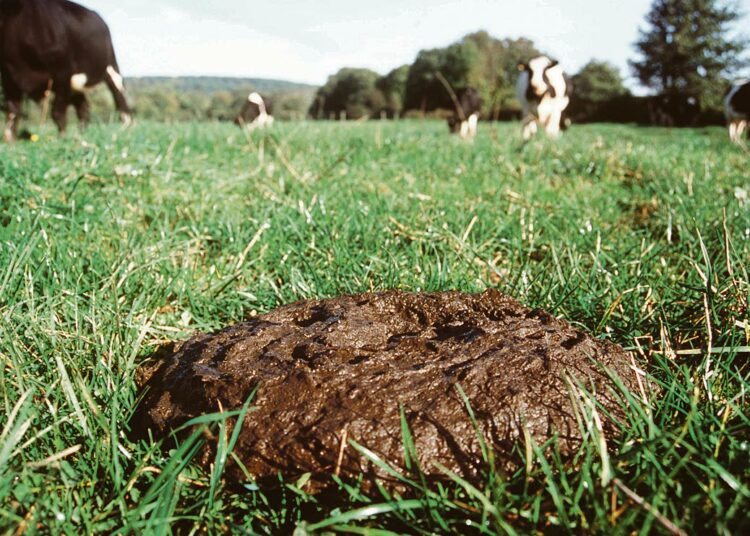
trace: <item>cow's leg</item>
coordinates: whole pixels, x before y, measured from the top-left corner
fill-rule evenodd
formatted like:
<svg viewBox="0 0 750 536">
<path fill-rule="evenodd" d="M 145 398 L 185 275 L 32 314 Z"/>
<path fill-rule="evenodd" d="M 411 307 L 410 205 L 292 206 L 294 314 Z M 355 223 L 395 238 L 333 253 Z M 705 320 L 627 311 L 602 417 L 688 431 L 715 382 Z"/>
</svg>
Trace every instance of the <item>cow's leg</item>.
<svg viewBox="0 0 750 536">
<path fill-rule="evenodd" d="M 738 121 L 734 120 L 735 119 L 730 119 L 729 122 L 729 138 L 733 143 L 737 143 L 737 133 Z"/>
<path fill-rule="evenodd" d="M 531 115 L 527 115 L 522 122 L 522 135 L 524 140 L 527 141 L 536 135 L 537 131 L 537 122 L 535 117 Z"/>
<path fill-rule="evenodd" d="M 736 133 L 737 141 L 737 142 L 741 144 L 743 135 L 747 127 L 748 121 L 743 119 L 738 122 L 737 135 Z"/>
<path fill-rule="evenodd" d="M 469 135 L 469 125 L 468 121 L 464 120 L 462 120 L 460 126 L 459 134 L 462 139 L 466 139 Z"/>
<path fill-rule="evenodd" d="M 550 112 L 545 121 L 545 130 L 548 136 L 553 139 L 558 138 L 560 134 L 561 112 L 562 111 L 557 110 Z"/>
<path fill-rule="evenodd" d="M 3 72 L 2 81 L 2 88 L 5 98 L 6 123 L 5 124 L 3 136 L 6 142 L 11 142 L 15 141 L 22 111 L 23 93 L 12 81 L 9 75 Z"/>
<path fill-rule="evenodd" d="M 52 116 L 53 120 L 57 126 L 60 133 L 64 133 L 67 125 L 67 111 L 70 104 L 70 93 L 66 91 L 59 91 L 55 96 L 52 106 Z"/>
<path fill-rule="evenodd" d="M 71 98 L 71 102 L 75 108 L 79 123 L 79 128 L 83 129 L 87 126 L 90 120 L 90 108 L 88 100 L 84 93 L 74 93 Z"/>
<path fill-rule="evenodd" d="M 747 127 L 747 120 L 743 119 L 735 118 L 729 121 L 729 132 L 731 141 L 738 144 L 742 144 L 742 136 L 745 131 Z"/>
<path fill-rule="evenodd" d="M 22 99 L 11 98 L 6 96 L 6 122 L 4 130 L 4 140 L 7 142 L 12 142 L 16 140 L 18 125 L 21 116 L 22 108 Z"/>
<path fill-rule="evenodd" d="M 108 87 L 114 98 L 116 108 L 120 113 L 121 120 L 126 127 L 132 125 L 132 114 L 126 98 L 123 78 L 117 70 L 112 66 L 108 66 L 106 70 L 106 75 L 105 80 Z"/>
<path fill-rule="evenodd" d="M 468 121 L 469 131 L 469 135 L 472 139 L 476 137 L 478 124 L 478 117 L 476 114 L 472 114 L 469 118 Z"/>
</svg>

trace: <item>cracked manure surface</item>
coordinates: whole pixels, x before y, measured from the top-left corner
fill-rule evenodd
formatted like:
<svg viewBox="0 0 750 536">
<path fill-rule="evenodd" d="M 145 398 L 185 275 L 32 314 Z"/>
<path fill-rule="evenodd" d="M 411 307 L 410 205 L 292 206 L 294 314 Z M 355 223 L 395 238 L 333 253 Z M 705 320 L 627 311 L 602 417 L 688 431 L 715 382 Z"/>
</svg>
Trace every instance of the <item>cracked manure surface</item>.
<svg viewBox="0 0 750 536">
<path fill-rule="evenodd" d="M 241 407 L 256 386 L 260 387 L 244 422 L 234 451 L 258 481 L 272 481 L 279 471 L 290 480 L 310 471 L 319 486 L 336 470 L 343 433 L 402 470 L 403 452 L 400 406 L 409 422 L 422 470 L 431 478 L 442 477 L 435 461 L 476 484 L 484 467 L 478 438 L 455 384 L 459 384 L 468 396 L 485 440 L 494 448 L 498 468 L 514 468 L 513 445 L 523 440 L 522 417 L 539 444 L 557 432 L 563 454 L 570 454 L 580 443 L 580 433 L 565 375 L 576 377 L 615 417 L 621 413 L 610 392 L 614 385 L 600 365 L 614 371 L 631 390 L 637 385 L 629 356 L 616 345 L 596 339 L 541 310 L 530 309 L 494 290 L 474 295 L 455 292 L 416 294 L 395 291 L 292 304 L 213 334 L 200 334 L 159 353 L 140 370 L 146 394 L 131 424 L 135 434 L 142 436 L 149 430 L 159 438 L 197 415 Z M 350 445 L 344 451 L 341 476 L 389 479 Z M 237 465 L 229 465 L 227 477 L 240 480 L 244 478 Z M 211 440 L 201 456 L 204 463 L 212 463 Z"/>
</svg>

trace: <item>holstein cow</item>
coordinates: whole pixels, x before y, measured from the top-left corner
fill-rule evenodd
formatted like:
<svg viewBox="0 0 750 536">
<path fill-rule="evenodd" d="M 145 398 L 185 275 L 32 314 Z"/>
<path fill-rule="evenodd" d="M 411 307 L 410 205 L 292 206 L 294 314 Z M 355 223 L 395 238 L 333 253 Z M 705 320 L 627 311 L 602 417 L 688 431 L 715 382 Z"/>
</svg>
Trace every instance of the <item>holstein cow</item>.
<svg viewBox="0 0 750 536">
<path fill-rule="evenodd" d="M 271 113 L 272 104 L 269 99 L 265 99 L 259 94 L 253 91 L 248 97 L 240 112 L 235 119 L 234 123 L 244 128 L 251 130 L 258 128 L 262 129 L 269 127 L 273 124 L 274 119 Z"/>
<path fill-rule="evenodd" d="M 460 135 L 462 139 L 472 139 L 476 136 L 479 116 L 482 105 L 482 100 L 478 91 L 471 86 L 460 89 L 455 96 L 457 100 L 454 104 L 456 108 L 455 112 L 448 120 L 449 129 L 451 133 Z"/>
<path fill-rule="evenodd" d="M 124 123 L 129 124 L 131 120 L 130 110 L 124 92 L 123 79 L 119 71 L 108 27 L 98 14 L 68 0 L 0 0 L 0 72 L 6 104 L 7 119 L 3 137 L 10 142 L 16 138 L 23 97 L 27 96 L 39 103 L 51 91 L 55 96 L 52 111 L 52 116 L 60 131 L 65 131 L 67 109 L 72 104 L 82 125 L 90 119 L 89 105 L 84 91 L 102 82 L 106 83 L 114 98 L 116 106 Z"/>
<path fill-rule="evenodd" d="M 746 129 L 750 120 L 750 80 L 735 84 L 726 95 L 725 100 L 725 113 L 729 128 L 730 139 L 735 143 L 741 143 L 742 136 Z M 748 134 L 750 137 L 750 130 Z"/>
<path fill-rule="evenodd" d="M 523 110 L 523 140 L 528 140 L 536 134 L 538 125 L 544 129 L 548 136 L 554 138 L 559 136 L 560 130 L 567 128 L 567 120 L 563 115 L 570 102 L 570 97 L 572 90 L 572 85 L 559 63 L 545 56 L 539 56 L 526 63 L 519 64 L 518 68 L 521 73 L 517 85 L 517 94 Z"/>
</svg>

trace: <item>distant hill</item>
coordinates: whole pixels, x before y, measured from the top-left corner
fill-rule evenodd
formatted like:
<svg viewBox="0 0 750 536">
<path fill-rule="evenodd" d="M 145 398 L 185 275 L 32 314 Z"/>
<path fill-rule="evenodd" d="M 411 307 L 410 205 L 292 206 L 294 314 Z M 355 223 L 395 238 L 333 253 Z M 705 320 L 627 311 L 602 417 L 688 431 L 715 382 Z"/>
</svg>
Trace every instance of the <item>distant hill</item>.
<svg viewBox="0 0 750 536">
<path fill-rule="evenodd" d="M 313 85 L 274 79 L 197 76 L 167 77 L 161 76 L 147 76 L 126 78 L 126 86 L 135 91 L 144 90 L 165 89 L 180 91 L 204 93 L 214 93 L 220 91 L 233 92 L 251 88 L 261 93 L 312 92 L 318 87 Z"/>
<path fill-rule="evenodd" d="M 127 77 L 126 87 L 139 117 L 152 120 L 165 121 L 217 120 L 222 121 L 232 120 L 246 101 L 249 92 L 256 91 L 264 95 L 273 105 L 273 113 L 277 119 L 299 119 L 305 117 L 317 89 L 312 85 L 275 79 L 196 76 L 168 77 L 163 76 Z"/>
</svg>

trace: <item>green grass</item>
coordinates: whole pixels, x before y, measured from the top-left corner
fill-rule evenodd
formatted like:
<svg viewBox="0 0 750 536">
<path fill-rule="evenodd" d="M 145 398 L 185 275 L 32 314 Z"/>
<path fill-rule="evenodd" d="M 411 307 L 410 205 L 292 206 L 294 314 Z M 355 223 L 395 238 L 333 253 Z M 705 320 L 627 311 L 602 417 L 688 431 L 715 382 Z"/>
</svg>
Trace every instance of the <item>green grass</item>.
<svg viewBox="0 0 750 536">
<path fill-rule="evenodd" d="M 539 139 L 523 147 L 516 125 L 485 126 L 473 146 L 447 136 L 443 123 L 404 122 L 396 124 L 286 124 L 248 140 L 231 125 L 140 125 L 126 132 L 104 125 L 59 140 L 46 131 L 42 142 L 0 146 L 0 532 L 46 533 L 241 532 L 258 534 L 348 532 L 359 534 L 540 531 L 619 534 L 666 532 L 669 522 L 690 533 L 738 533 L 750 531 L 749 293 L 750 217 L 748 154 L 730 145 L 723 130 L 668 130 L 610 126 L 577 126 L 557 143 Z M 289 483 L 282 493 L 266 496 L 249 482 L 241 489 L 227 487 L 219 471 L 205 472 L 190 462 L 203 437 L 199 434 L 167 453 L 151 443 L 129 441 L 126 427 L 137 402 L 135 370 L 160 344 L 224 326 L 295 300 L 382 289 L 479 291 L 496 286 L 529 306 L 540 307 L 634 351 L 662 391 L 642 401 L 641 393 L 620 393 L 627 410 L 620 437 L 600 437 L 594 426 L 575 460 L 561 461 L 553 445 L 519 444 L 520 471 L 507 475 L 495 473 L 489 450 L 486 483 L 476 489 L 452 474 L 452 482 L 426 489 L 413 465 L 410 494 L 364 497 L 352 483 L 341 483 L 336 503 L 304 494 L 304 482 Z M 225 415 L 205 419 L 230 451 Z M 593 422 L 593 410 L 582 404 L 582 427 Z M 405 457 L 414 450 L 405 427 Z"/>
</svg>

